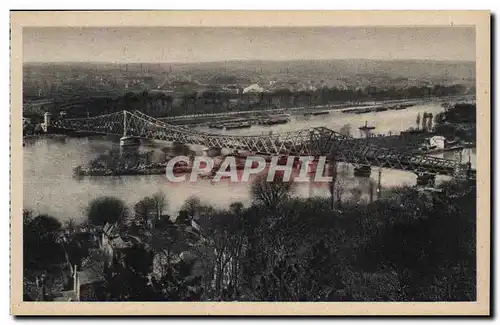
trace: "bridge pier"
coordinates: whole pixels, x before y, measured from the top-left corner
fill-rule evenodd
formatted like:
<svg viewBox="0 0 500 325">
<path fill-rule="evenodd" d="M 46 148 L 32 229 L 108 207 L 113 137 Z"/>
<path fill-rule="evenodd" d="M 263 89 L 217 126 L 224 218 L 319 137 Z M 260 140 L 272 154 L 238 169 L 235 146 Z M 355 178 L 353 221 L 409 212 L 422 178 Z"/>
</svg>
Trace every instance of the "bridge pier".
<svg viewBox="0 0 500 325">
<path fill-rule="evenodd" d="M 360 166 L 355 166 L 354 169 L 354 176 L 359 177 L 368 177 L 368 179 L 371 175 L 371 166 L 362 165 Z"/>
<path fill-rule="evenodd" d="M 209 157 L 214 157 L 221 156 L 222 152 L 222 148 L 216 147 L 209 147 L 204 149 L 204 154 Z"/>
<path fill-rule="evenodd" d="M 52 118 L 51 120 L 52 114 L 49 112 L 45 112 L 44 115 L 44 123 L 42 124 L 42 128 L 45 133 L 47 133 L 52 125 Z"/>
<path fill-rule="evenodd" d="M 435 185 L 436 174 L 431 174 L 423 173 L 421 174 L 417 174 L 417 186 L 432 187 L 436 186 Z"/>
</svg>

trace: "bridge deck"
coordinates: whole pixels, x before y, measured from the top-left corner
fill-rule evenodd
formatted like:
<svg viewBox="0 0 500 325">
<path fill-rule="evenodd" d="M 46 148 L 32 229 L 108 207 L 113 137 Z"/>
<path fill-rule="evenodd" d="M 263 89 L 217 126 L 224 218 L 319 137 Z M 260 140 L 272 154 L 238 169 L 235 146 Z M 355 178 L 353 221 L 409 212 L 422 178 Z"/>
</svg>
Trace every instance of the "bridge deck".
<svg viewBox="0 0 500 325">
<path fill-rule="evenodd" d="M 125 134 L 145 138 L 203 145 L 209 147 L 229 148 L 267 155 L 324 156 L 333 156 L 338 161 L 362 165 L 368 165 L 410 171 L 417 173 L 428 173 L 446 175 L 455 175 L 461 166 L 458 162 L 430 156 L 416 155 L 390 148 L 385 148 L 339 134 L 339 133 L 324 127 L 303 129 L 297 131 L 264 135 L 252 135 L 244 136 L 215 134 L 195 131 L 184 127 L 171 125 L 142 113 L 124 111 L 116 113 L 83 119 L 61 119 L 54 122 L 55 126 L 74 130 L 119 135 Z"/>
</svg>

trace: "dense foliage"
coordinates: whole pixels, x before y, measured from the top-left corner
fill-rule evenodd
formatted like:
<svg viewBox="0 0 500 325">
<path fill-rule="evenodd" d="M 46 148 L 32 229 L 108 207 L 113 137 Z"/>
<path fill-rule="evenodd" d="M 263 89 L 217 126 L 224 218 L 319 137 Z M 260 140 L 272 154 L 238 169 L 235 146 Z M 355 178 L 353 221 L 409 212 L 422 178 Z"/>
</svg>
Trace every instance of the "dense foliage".
<svg viewBox="0 0 500 325">
<path fill-rule="evenodd" d="M 458 138 L 469 141 L 476 141 L 476 104 L 459 103 L 461 104 L 456 104 L 448 108 L 443 112 L 436 115 L 435 120 L 435 132 L 438 134 L 450 139 L 457 137 Z"/>
<path fill-rule="evenodd" d="M 119 249 L 113 264 L 106 266 L 99 248 L 73 250 L 71 260 L 80 259 L 80 265 L 99 264 L 103 279 L 101 300 L 169 300 L 173 301 L 214 300 L 283 301 L 454 301 L 476 300 L 476 196 L 475 187 L 459 182 L 448 182 L 439 187 L 440 192 L 420 191 L 412 187 L 395 188 L 374 202 L 344 201 L 340 210 L 332 210 L 329 199 L 318 198 L 300 199 L 284 193 L 288 190 L 278 184 L 263 187 L 254 185 L 254 203 L 247 207 L 235 202 L 227 209 L 216 209 L 193 197 L 188 200 L 175 220 L 164 214 L 168 202 L 161 194 L 144 198 L 127 214 L 121 200 L 110 198 L 98 199 L 90 204 L 88 223 L 98 225 L 114 222 L 119 226 L 115 235 L 130 245 Z M 26 212 L 24 233 L 25 253 L 25 268 L 30 272 L 42 269 L 47 271 L 52 263 L 64 263 L 64 255 L 53 254 L 60 251 L 56 239 L 62 225 L 48 216 L 33 216 Z M 262 195 L 264 191 L 273 192 L 265 197 L 279 197 L 279 204 L 268 202 Z M 85 242 L 74 233 L 68 242 Z"/>
</svg>

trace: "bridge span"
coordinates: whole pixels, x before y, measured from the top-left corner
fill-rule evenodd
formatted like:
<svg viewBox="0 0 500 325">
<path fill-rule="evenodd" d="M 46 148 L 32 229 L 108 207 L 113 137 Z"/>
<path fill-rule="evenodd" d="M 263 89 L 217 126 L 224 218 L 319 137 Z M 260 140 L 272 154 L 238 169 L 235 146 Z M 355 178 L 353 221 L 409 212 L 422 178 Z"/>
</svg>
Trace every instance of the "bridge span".
<svg viewBox="0 0 500 325">
<path fill-rule="evenodd" d="M 109 134 L 129 136 L 189 144 L 195 144 L 215 148 L 223 148 L 248 151 L 255 154 L 268 155 L 319 156 L 326 156 L 337 161 L 349 163 L 359 166 L 371 166 L 410 171 L 418 175 L 442 175 L 475 179 L 476 171 L 471 169 L 470 164 L 461 164 L 457 161 L 422 155 L 413 155 L 409 153 L 370 144 L 366 140 L 349 137 L 324 127 L 307 128 L 295 131 L 265 135 L 230 135 L 216 134 L 196 131 L 185 127 L 172 125 L 137 111 L 133 112 L 125 111 L 88 118 L 68 119 L 59 119 L 48 122 L 55 127 L 70 130 L 103 134 Z"/>
</svg>

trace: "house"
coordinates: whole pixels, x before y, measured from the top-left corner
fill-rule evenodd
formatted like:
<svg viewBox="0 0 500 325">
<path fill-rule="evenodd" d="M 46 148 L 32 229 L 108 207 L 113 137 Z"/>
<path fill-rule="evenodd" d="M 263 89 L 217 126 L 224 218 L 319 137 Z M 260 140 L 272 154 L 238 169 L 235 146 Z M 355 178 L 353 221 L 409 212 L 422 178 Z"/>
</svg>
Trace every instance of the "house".
<svg viewBox="0 0 500 325">
<path fill-rule="evenodd" d="M 229 94 L 235 95 L 239 95 L 241 91 L 240 87 L 237 85 L 227 85 L 221 89 L 223 90 L 223 91 Z"/>
<path fill-rule="evenodd" d="M 130 236 L 122 237 L 119 232 L 117 225 L 108 223 L 103 227 L 101 240 L 100 245 L 100 249 L 104 254 L 104 258 L 106 263 L 106 267 L 110 267 L 119 261 L 122 256 L 127 250 L 132 248 L 140 244 L 140 240 L 134 236 Z"/>
<path fill-rule="evenodd" d="M 444 149 L 446 145 L 446 138 L 443 136 L 434 136 L 427 139 L 430 147 L 434 147 L 438 149 Z"/>
<path fill-rule="evenodd" d="M 264 92 L 264 88 L 263 88 L 257 84 L 253 84 L 243 89 L 242 93 L 260 93 Z"/>
<path fill-rule="evenodd" d="M 62 291 L 59 296 L 52 299 L 55 301 L 64 301 L 68 302 L 79 301 L 100 301 L 104 300 L 104 296 L 102 288 L 105 281 L 104 277 L 104 273 L 101 268 L 93 266 L 88 266 L 80 272 L 76 264 L 72 271 L 72 286 L 70 290 Z"/>
</svg>

